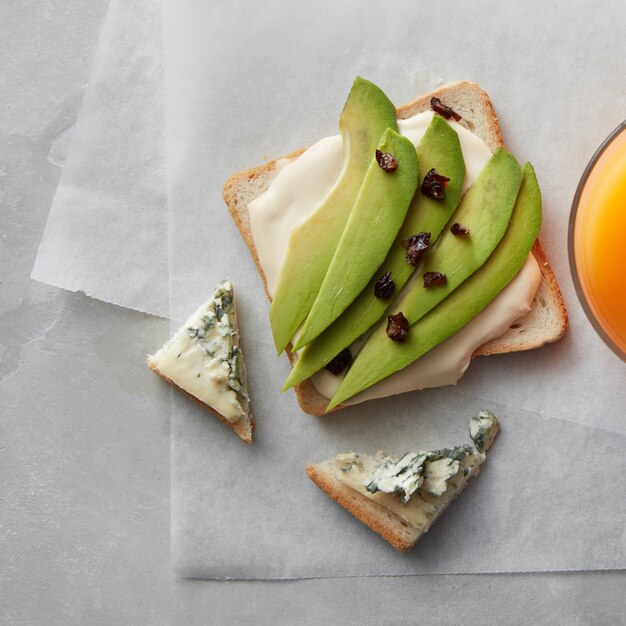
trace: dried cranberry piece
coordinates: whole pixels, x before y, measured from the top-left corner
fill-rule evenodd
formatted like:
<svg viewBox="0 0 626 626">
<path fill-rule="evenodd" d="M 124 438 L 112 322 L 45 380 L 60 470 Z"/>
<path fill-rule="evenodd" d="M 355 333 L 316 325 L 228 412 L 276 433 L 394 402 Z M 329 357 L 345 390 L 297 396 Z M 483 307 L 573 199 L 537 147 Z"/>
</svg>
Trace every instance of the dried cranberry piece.
<svg viewBox="0 0 626 626">
<path fill-rule="evenodd" d="M 385 172 L 389 173 L 395 171 L 399 165 L 397 159 L 389 153 L 384 153 L 380 150 L 376 149 L 376 160 L 378 164 Z"/>
<path fill-rule="evenodd" d="M 430 102 L 431 108 L 433 111 L 439 114 L 446 119 L 452 118 L 456 121 L 459 121 L 463 118 L 450 107 L 442 103 L 440 99 L 436 97 L 432 97 Z"/>
<path fill-rule="evenodd" d="M 463 236 L 468 235 L 470 231 L 466 227 L 459 223 L 455 223 L 451 226 L 450 231 L 451 233 L 456 236 Z"/>
<path fill-rule="evenodd" d="M 389 270 L 379 278 L 375 285 L 374 291 L 375 297 L 379 298 L 384 300 L 389 298 L 392 294 L 395 288 L 395 282 L 391 278 L 391 271 Z"/>
<path fill-rule="evenodd" d="M 352 355 L 349 349 L 345 348 L 328 363 L 325 367 L 328 371 L 335 375 L 340 374 L 344 370 L 351 365 L 352 361 Z"/>
<path fill-rule="evenodd" d="M 407 249 L 405 258 L 407 263 L 415 267 L 418 265 L 425 253 L 429 245 L 431 234 L 430 232 L 421 232 L 405 240 L 400 243 Z"/>
<path fill-rule="evenodd" d="M 421 193 L 425 196 L 441 202 L 444 198 L 444 191 L 447 183 L 451 179 L 439 174 L 435 168 L 433 168 L 427 173 L 421 186 Z"/>
<path fill-rule="evenodd" d="M 408 321 L 400 311 L 397 315 L 388 315 L 388 322 L 386 330 L 387 335 L 394 341 L 401 343 L 405 341 L 409 331 L 409 325 Z"/>
<path fill-rule="evenodd" d="M 424 284 L 425 288 L 432 286 L 436 286 L 444 284 L 447 282 L 447 277 L 445 274 L 438 272 L 425 272 L 423 276 Z"/>
</svg>

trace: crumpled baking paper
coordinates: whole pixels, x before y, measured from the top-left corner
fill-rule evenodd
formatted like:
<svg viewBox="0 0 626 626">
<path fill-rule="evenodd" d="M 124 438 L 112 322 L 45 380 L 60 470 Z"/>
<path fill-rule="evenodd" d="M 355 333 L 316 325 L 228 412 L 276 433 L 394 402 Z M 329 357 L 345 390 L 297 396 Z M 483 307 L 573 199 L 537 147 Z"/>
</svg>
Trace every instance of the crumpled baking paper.
<svg viewBox="0 0 626 626">
<path fill-rule="evenodd" d="M 80 290 L 93 297 L 126 307 L 165 317 L 169 314 L 169 271 L 164 134 L 162 25 L 160 3 L 144 0 L 131 3 L 112 0 L 100 39 L 88 87 L 72 137 L 70 148 L 53 202 L 32 273 L 33 279 L 73 291 Z"/>
</svg>

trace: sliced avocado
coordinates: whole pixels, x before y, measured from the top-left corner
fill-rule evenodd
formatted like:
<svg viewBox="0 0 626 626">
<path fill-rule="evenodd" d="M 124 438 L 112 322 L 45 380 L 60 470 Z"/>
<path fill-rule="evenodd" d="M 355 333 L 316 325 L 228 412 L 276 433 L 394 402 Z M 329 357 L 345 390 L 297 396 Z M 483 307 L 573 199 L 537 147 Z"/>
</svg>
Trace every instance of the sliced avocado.
<svg viewBox="0 0 626 626">
<path fill-rule="evenodd" d="M 445 298 L 486 261 L 506 231 L 522 180 L 522 169 L 513 156 L 499 148 L 485 166 L 474 183 L 464 195 L 458 208 L 451 217 L 451 222 L 458 223 L 470 231 L 467 236 L 458 236 L 452 233 L 450 222 L 441 235 L 434 250 L 425 258 L 423 268 L 405 295 L 393 308 L 394 313 L 402 312 L 409 324 L 413 324 Z M 424 278 L 427 273 L 445 274 L 445 281 L 440 285 L 426 287 Z"/>
<path fill-rule="evenodd" d="M 380 266 L 380 272 L 374 276 L 355 300 L 333 324 L 303 349 L 283 388 L 283 391 L 304 380 L 323 367 L 379 320 L 392 301 L 375 297 L 374 290 L 380 274 L 389 271 L 395 286 L 394 293 L 398 294 L 413 273 L 417 269 L 406 261 L 406 250 L 402 242 L 421 232 L 430 232 L 430 247 L 434 244 L 440 233 L 457 206 L 462 192 L 465 174 L 465 166 L 460 142 L 456 132 L 442 117 L 435 115 L 416 149 L 419 169 L 418 184 L 422 181 L 428 172 L 433 169 L 450 179 L 446 187 L 443 200 L 435 200 L 418 191 L 414 196 L 401 229 L 386 258 Z"/>
<path fill-rule="evenodd" d="M 507 231 L 486 263 L 440 304 L 411 327 L 405 343 L 390 342 L 383 325 L 379 326 L 357 357 L 329 404 L 327 411 L 338 405 L 393 373 L 402 369 L 453 335 L 480 313 L 502 290 L 521 269 L 538 234 L 541 226 L 541 194 L 532 164 L 526 163 L 522 168 L 523 180 Z"/>
<path fill-rule="evenodd" d="M 294 228 L 290 236 L 287 252 L 275 290 L 270 310 L 270 320 L 275 344 L 278 354 L 282 352 L 307 315 L 316 297 L 345 226 L 379 139 L 387 127 L 397 130 L 396 112 L 392 103 L 376 85 L 358 76 L 354 82 L 340 118 L 339 127 L 344 142 L 344 163 L 341 173 L 328 196 L 309 218 Z"/>
<path fill-rule="evenodd" d="M 377 154 L 392 155 L 396 166 L 391 172 L 383 169 L 374 153 L 363 183 L 317 297 L 295 342 L 294 349 L 299 349 L 314 339 L 340 316 L 367 284 L 385 258 L 404 221 L 418 184 L 418 161 L 415 148 L 411 140 L 388 128 L 382 136 L 377 150 Z"/>
</svg>

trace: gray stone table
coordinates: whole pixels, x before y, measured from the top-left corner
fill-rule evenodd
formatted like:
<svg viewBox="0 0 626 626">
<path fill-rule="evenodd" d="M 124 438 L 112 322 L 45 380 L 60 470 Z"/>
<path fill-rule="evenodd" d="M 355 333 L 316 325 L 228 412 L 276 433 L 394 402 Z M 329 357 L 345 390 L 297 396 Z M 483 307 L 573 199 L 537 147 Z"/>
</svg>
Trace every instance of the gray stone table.
<svg viewBox="0 0 626 626">
<path fill-rule="evenodd" d="M 169 568 L 169 439 L 168 390 L 153 385 L 148 372 L 135 356 L 166 339 L 167 322 L 33 282 L 29 276 L 83 92 L 108 1 L 104 0 L 2 0 L 0 7 L 0 485 L 0 622 L 8 624 L 405 624 L 532 624 L 626 624 L 626 574 L 619 572 L 328 579 L 275 582 L 250 581 L 230 582 L 176 580 Z"/>
</svg>

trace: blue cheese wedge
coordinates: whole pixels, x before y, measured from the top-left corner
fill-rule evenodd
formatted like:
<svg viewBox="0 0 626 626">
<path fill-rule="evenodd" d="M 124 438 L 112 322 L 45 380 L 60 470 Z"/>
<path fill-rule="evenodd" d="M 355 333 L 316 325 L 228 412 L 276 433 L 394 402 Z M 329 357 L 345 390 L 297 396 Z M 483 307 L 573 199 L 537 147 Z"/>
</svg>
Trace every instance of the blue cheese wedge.
<svg viewBox="0 0 626 626">
<path fill-rule="evenodd" d="M 407 453 L 401 456 L 388 456 L 381 452 L 373 457 L 352 452 L 339 454 L 333 460 L 307 467 L 307 473 L 322 490 L 397 548 L 401 550 L 409 549 L 430 527 L 435 520 L 464 488 L 471 477 L 478 474 L 480 466 L 486 459 L 486 452 L 491 445 L 499 429 L 498 420 L 490 411 L 481 411 L 478 416 L 471 418 L 469 424 L 470 436 L 475 446 L 465 445 L 429 451 L 423 450 Z"/>
<path fill-rule="evenodd" d="M 236 430 L 244 430 L 251 438 L 251 429 L 246 371 L 240 346 L 233 287 L 230 281 L 226 280 L 218 284 L 208 302 L 202 305 L 158 352 L 148 358 L 149 368 L 203 404 L 230 425 L 242 422 Z"/>
</svg>

